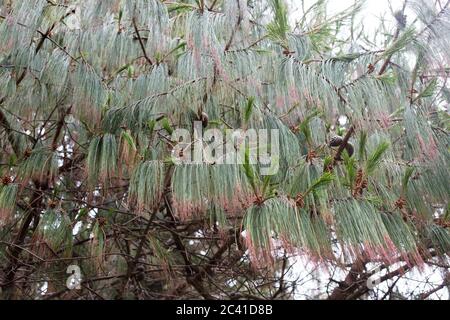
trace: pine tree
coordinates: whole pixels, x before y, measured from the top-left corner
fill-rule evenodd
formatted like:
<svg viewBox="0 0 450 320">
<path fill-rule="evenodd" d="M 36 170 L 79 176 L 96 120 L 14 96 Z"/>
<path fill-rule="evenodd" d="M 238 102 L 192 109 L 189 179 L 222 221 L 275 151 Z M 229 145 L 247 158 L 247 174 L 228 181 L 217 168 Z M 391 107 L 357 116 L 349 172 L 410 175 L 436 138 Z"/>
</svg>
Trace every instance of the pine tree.
<svg viewBox="0 0 450 320">
<path fill-rule="evenodd" d="M 415 268 L 422 269 L 437 261 L 447 266 L 450 249 L 449 184 L 449 123 L 450 3 L 420 0 L 406 1 L 400 11 L 391 13 L 391 23 L 383 20 L 372 36 L 356 20 L 363 6 L 360 2 L 330 17 L 324 0 L 316 2 L 295 19 L 291 4 L 281 0 L 188 0 L 184 1 L 136 0 L 87 1 L 63 0 L 0 0 L 0 281 L 2 298 L 88 299 L 255 298 L 295 298 L 295 283 L 287 279 L 293 256 L 300 256 L 323 268 L 337 267 L 348 273 L 327 298 L 354 299 L 365 297 L 371 289 L 363 281 L 374 275 L 367 267 L 377 265 L 390 271 L 380 280 L 385 281 Z M 185 144 L 180 151 L 172 134 L 179 128 L 193 134 L 200 129 L 239 130 L 244 134 L 251 129 L 277 130 L 277 170 L 268 176 L 252 160 L 243 140 L 243 162 L 223 165 L 210 160 L 197 163 L 175 163 L 173 153 L 190 154 L 199 141 Z M 67 288 L 68 281 L 74 268 L 81 273 L 80 291 Z M 202 140 L 199 147 L 206 150 L 210 141 Z"/>
</svg>

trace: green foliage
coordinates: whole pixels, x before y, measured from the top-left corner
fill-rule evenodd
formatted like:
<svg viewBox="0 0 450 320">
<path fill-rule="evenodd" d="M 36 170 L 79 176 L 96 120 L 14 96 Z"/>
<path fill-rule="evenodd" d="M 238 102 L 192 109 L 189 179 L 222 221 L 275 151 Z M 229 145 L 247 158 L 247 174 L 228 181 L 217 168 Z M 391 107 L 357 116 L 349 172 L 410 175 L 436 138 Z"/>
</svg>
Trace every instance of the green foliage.
<svg viewBox="0 0 450 320">
<path fill-rule="evenodd" d="M 357 173 L 357 170 L 356 159 L 353 157 L 350 158 L 346 152 L 343 157 L 346 171 L 346 184 L 351 188 L 353 188 Z"/>
<path fill-rule="evenodd" d="M 129 147 L 135 151 L 137 150 L 137 148 L 134 140 L 130 133 L 127 131 L 122 131 L 122 137 L 124 140 L 129 146 Z"/>
<path fill-rule="evenodd" d="M 193 215 L 200 215 L 205 214 L 208 210 L 221 209 L 230 214 L 235 213 L 250 205 L 253 194 L 250 184 L 246 179 L 246 172 L 242 170 L 241 166 L 235 165 L 185 164 L 175 166 L 172 182 L 174 205 L 176 212 L 181 218 L 186 219 Z"/>
<path fill-rule="evenodd" d="M 374 206 L 367 201 L 350 200 L 339 202 L 335 205 L 336 215 L 336 225 L 338 234 L 343 243 L 349 246 L 352 253 L 358 255 L 363 250 L 369 254 L 374 253 L 380 254 L 389 259 L 389 256 L 395 256 L 396 252 L 393 249 L 401 250 L 401 248 L 393 248 L 389 245 L 392 241 L 389 236 L 389 232 L 383 222 L 382 215 L 379 214 Z"/>
<path fill-rule="evenodd" d="M 162 127 L 170 134 L 172 134 L 174 130 L 173 129 L 170 124 L 168 119 L 167 118 L 163 118 L 161 121 Z"/>
<path fill-rule="evenodd" d="M 447 206 L 445 210 L 444 219 L 446 221 L 450 221 L 450 203 L 448 204 L 447 205 Z"/>
<path fill-rule="evenodd" d="M 385 58 L 391 56 L 396 53 L 402 50 L 413 42 L 416 35 L 416 31 L 414 27 L 409 27 L 411 28 L 406 29 L 389 47 L 385 49 L 382 55 Z"/>
<path fill-rule="evenodd" d="M 376 148 L 373 152 L 368 158 L 366 164 L 366 172 L 371 175 L 378 166 L 382 159 L 384 153 L 386 152 L 390 145 L 388 142 L 381 142 Z"/>
<path fill-rule="evenodd" d="M 105 134 L 102 136 L 93 138 L 89 146 L 87 160 L 87 166 L 90 180 L 93 184 L 99 176 L 104 179 L 113 175 L 117 170 L 117 152 L 118 148 L 115 136 L 111 134 Z"/>
<path fill-rule="evenodd" d="M 267 29 L 269 37 L 274 40 L 284 45 L 285 43 L 287 33 L 289 30 L 287 11 L 286 5 L 283 0 L 270 0 L 270 4 L 272 8 L 274 15 L 273 21 L 267 25 Z"/>
<path fill-rule="evenodd" d="M 248 145 L 245 151 L 244 163 L 243 165 L 244 171 L 249 183 L 252 187 L 255 193 L 257 193 L 257 188 L 256 175 L 252 165 L 251 166 L 250 159 L 250 151 Z"/>
<path fill-rule="evenodd" d="M 431 80 L 423 90 L 415 99 L 416 100 L 433 96 L 437 87 L 438 82 L 436 78 L 435 78 Z"/>
<path fill-rule="evenodd" d="M 252 114 L 254 106 L 254 100 L 256 100 L 252 97 L 250 97 L 247 102 L 247 104 L 244 115 L 244 123 L 248 123 Z"/>
<path fill-rule="evenodd" d="M 130 199 L 135 199 L 139 207 L 144 207 L 150 210 L 154 210 L 156 205 L 160 204 L 161 199 L 164 187 L 164 164 L 160 161 L 146 161 L 137 165 L 131 177 L 129 189 Z"/>
<path fill-rule="evenodd" d="M 450 249 L 450 234 L 449 230 L 436 225 L 429 225 L 426 229 L 426 234 L 427 238 L 431 240 L 433 247 L 437 249 L 441 254 L 445 253 L 448 253 Z"/>
<path fill-rule="evenodd" d="M 300 123 L 299 128 L 300 132 L 302 132 L 305 137 L 307 142 L 309 143 L 313 143 L 312 138 L 311 126 L 311 122 L 316 116 L 320 115 L 320 111 L 316 111 L 318 110 L 314 111 L 310 114 Z"/>
<path fill-rule="evenodd" d="M 348 54 L 345 54 L 337 56 L 330 58 L 330 61 L 335 62 L 341 62 L 350 63 L 355 60 L 361 57 L 363 55 L 360 53 L 352 53 Z"/>
<path fill-rule="evenodd" d="M 96 221 L 93 226 L 92 228 L 90 246 L 90 252 L 92 256 L 96 258 L 95 262 L 97 266 L 100 266 L 103 262 L 106 242 L 104 230 L 103 229 L 98 221 Z"/>
<path fill-rule="evenodd" d="M 36 248 L 37 252 L 47 251 L 49 245 L 51 251 L 55 252 L 62 251 L 64 257 L 69 257 L 72 252 L 73 238 L 72 234 L 71 221 L 69 217 L 63 213 L 55 210 L 50 210 L 44 213 L 35 234 L 38 248 Z M 51 253 L 45 255 L 53 256 Z"/>
<path fill-rule="evenodd" d="M 14 270 L 12 286 L 25 297 L 42 298 L 35 289 L 43 283 L 66 299 L 60 275 L 65 273 L 65 263 L 79 263 L 88 280 L 80 299 L 98 294 L 103 297 L 160 298 L 174 288 L 187 299 L 228 297 L 229 283 L 264 283 L 257 267 L 280 257 L 281 253 L 303 252 L 311 260 L 346 266 L 361 256 L 388 265 L 401 258 L 412 265 L 422 264 L 435 249 L 441 259 L 448 258 L 450 244 L 448 228 L 450 191 L 449 116 L 450 93 L 443 80 L 448 74 L 449 16 L 439 5 L 425 1 L 407 1 L 405 10 L 414 17 L 396 32 L 384 19 L 371 36 L 357 20 L 362 0 L 331 17 L 325 0 L 289 4 L 302 12 L 295 17 L 289 16 L 287 1 L 170 1 L 148 0 L 124 1 L 77 1 L 0 1 L 0 233 L 0 270 Z M 171 157 L 174 145 L 170 135 L 180 128 L 192 134 L 200 112 L 209 114 L 209 127 L 223 133 L 227 130 L 267 129 L 276 141 L 267 142 L 273 160 L 280 168 L 271 176 L 263 176 L 259 164 L 252 163 L 250 146 L 246 147 L 242 164 L 192 163 L 175 164 Z M 352 158 L 344 150 L 339 161 L 334 161 L 337 149 L 329 147 L 330 138 L 336 133 L 343 137 L 350 127 L 355 128 L 349 140 L 356 149 Z M 194 143 L 204 148 L 208 143 L 199 137 L 184 149 L 189 153 Z M 236 289 L 236 297 L 250 293 L 243 286 Z M 266 298 L 274 296 L 259 288 L 257 293 Z M 145 268 L 141 274 L 132 266 Z M 189 286 L 179 285 L 189 279 Z"/>
<path fill-rule="evenodd" d="M 399 214 L 382 214 L 382 219 L 390 238 L 397 249 L 401 254 L 410 253 L 416 254 L 418 241 L 414 227 L 405 223 L 401 215 Z M 420 262 L 419 260 L 414 262 Z"/>
<path fill-rule="evenodd" d="M 0 224 L 2 224 L 8 220 L 9 220 L 10 216 L 10 214 L 13 210 L 15 206 L 18 190 L 18 185 L 16 184 L 11 184 L 4 186 L 0 187 Z"/>
<path fill-rule="evenodd" d="M 57 169 L 57 158 L 55 153 L 47 150 L 44 148 L 37 148 L 31 152 L 31 153 L 21 164 L 19 172 L 20 172 L 20 176 L 24 179 L 30 177 L 34 179 L 40 179 L 48 175 L 52 177 L 56 175 Z"/>
<path fill-rule="evenodd" d="M 284 198 L 274 198 L 268 200 L 261 205 L 255 205 L 247 210 L 243 223 L 243 228 L 248 235 L 247 241 L 250 252 L 256 259 L 254 260 L 256 264 L 272 259 L 271 254 L 275 249 L 275 240 L 283 240 L 294 246 L 302 246 L 312 254 L 318 257 L 323 257 L 329 254 L 330 244 L 326 235 L 325 226 L 319 218 L 312 218 L 304 211 L 298 212 L 295 206 Z M 262 259 L 258 263 L 258 259 Z"/>
<path fill-rule="evenodd" d="M 320 178 L 313 182 L 306 192 L 307 193 L 313 192 L 313 193 L 317 191 L 325 188 L 330 185 L 330 183 L 334 180 L 334 176 L 332 173 L 328 172 L 325 172 Z"/>
<path fill-rule="evenodd" d="M 408 184 L 410 180 L 412 175 L 414 172 L 414 168 L 410 167 L 407 167 L 405 171 L 405 173 L 402 180 L 402 188 L 405 193 L 407 190 Z"/>
<path fill-rule="evenodd" d="M 367 154 L 366 150 L 367 138 L 367 133 L 364 131 L 363 131 L 360 133 L 359 144 L 358 158 L 361 160 L 365 160 L 366 154 Z"/>
</svg>

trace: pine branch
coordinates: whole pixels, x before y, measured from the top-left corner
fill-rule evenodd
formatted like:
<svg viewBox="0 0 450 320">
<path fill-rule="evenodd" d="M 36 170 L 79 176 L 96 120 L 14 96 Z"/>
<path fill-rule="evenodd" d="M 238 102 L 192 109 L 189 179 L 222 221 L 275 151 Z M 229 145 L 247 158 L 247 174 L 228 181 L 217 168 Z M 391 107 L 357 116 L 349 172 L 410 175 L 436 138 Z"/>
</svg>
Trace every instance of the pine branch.
<svg viewBox="0 0 450 320">
<path fill-rule="evenodd" d="M 238 8 L 239 13 L 237 22 L 234 28 L 233 28 L 231 36 L 225 47 L 224 51 L 227 52 L 232 44 L 233 41 L 236 33 L 238 30 L 241 24 L 242 20 L 242 15 L 240 5 L 240 0 L 236 0 Z"/>
<path fill-rule="evenodd" d="M 0 126 L 1 126 L 5 129 L 8 140 L 11 145 L 12 149 L 18 158 L 21 154 L 21 149 L 20 142 L 16 140 L 12 129 L 5 115 L 1 109 L 0 112 Z M 0 99 L 0 106 L 4 100 L 5 99 Z"/>
<path fill-rule="evenodd" d="M 144 56 L 147 61 L 150 65 L 151 66 L 154 64 L 150 58 L 147 54 L 145 47 L 145 46 L 139 32 L 137 25 L 136 19 L 134 16 L 132 20 L 134 30 L 138 38 L 139 43 Z"/>
<path fill-rule="evenodd" d="M 390 54 L 386 59 L 380 70 L 378 74 L 380 76 L 384 74 L 387 69 L 387 68 L 389 65 L 393 54 Z M 399 37 L 401 31 L 401 27 L 402 26 L 398 25 L 395 33 L 393 38 L 393 42 L 395 42 Z M 402 7 L 401 14 L 404 15 L 406 8 L 408 0 L 405 0 Z"/>
<path fill-rule="evenodd" d="M 354 126 L 351 126 L 348 131 L 338 149 L 333 159 L 333 161 L 328 168 L 325 168 L 325 171 L 329 171 L 330 172 L 332 171 L 334 166 L 340 161 L 341 157 L 341 156 L 347 145 L 351 137 L 354 132 Z"/>
</svg>

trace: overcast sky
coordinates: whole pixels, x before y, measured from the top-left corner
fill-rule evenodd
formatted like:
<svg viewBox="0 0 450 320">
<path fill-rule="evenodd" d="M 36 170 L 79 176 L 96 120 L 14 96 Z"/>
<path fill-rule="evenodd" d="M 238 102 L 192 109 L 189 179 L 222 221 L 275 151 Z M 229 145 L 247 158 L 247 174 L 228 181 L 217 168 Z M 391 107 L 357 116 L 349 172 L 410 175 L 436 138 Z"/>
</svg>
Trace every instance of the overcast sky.
<svg viewBox="0 0 450 320">
<path fill-rule="evenodd" d="M 390 14 L 389 1 L 392 7 L 395 11 L 401 8 L 403 4 L 404 0 L 365 0 L 365 5 L 364 3 L 363 9 L 359 16 L 359 19 L 363 19 L 364 23 L 364 26 L 367 31 L 373 31 L 379 23 L 379 17 L 383 15 L 383 13 L 388 13 L 387 18 L 393 21 L 394 19 Z M 344 10 L 348 8 L 354 4 L 355 0 L 328 0 L 328 9 L 330 14 L 336 13 Z M 292 10 L 295 17 L 295 8 L 301 6 L 301 1 L 297 0 L 289 0 Z M 305 8 L 311 7 L 310 6 L 317 1 L 315 0 L 305 0 Z"/>
</svg>

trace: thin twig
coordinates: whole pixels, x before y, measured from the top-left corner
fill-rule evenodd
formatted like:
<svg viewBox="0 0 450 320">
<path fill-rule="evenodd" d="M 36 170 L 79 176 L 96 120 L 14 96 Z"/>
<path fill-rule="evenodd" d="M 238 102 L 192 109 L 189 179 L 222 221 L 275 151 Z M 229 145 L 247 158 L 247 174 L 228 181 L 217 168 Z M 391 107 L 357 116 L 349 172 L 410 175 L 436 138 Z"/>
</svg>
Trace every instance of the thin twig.
<svg viewBox="0 0 450 320">
<path fill-rule="evenodd" d="M 133 26 L 136 34 L 137 35 L 140 46 L 143 52 L 143 54 L 148 63 L 152 66 L 154 64 L 150 58 L 147 54 L 144 44 L 139 32 L 136 21 L 135 17 L 133 17 L 132 22 L 133 22 Z"/>
</svg>

